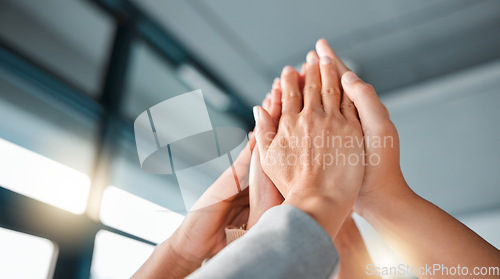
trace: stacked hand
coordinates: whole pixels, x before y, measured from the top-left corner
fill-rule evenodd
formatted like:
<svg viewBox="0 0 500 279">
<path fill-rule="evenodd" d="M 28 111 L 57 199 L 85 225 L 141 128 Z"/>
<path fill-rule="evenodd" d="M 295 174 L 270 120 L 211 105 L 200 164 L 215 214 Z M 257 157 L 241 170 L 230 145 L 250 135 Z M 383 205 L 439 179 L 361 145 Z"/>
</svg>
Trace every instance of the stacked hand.
<svg viewBox="0 0 500 279">
<path fill-rule="evenodd" d="M 310 51 L 300 74 L 289 66 L 284 68 L 280 78 L 274 81 L 271 93 L 266 96 L 262 105 L 254 108 L 256 128 L 247 146 L 234 163 L 236 171 L 249 176 L 249 187 L 237 195 L 211 206 L 188 214 L 184 222 L 170 239 L 159 245 L 151 257 L 136 274 L 136 277 L 154 278 L 168 276 L 172 278 L 184 277 L 200 266 L 203 259 L 213 256 L 226 246 L 225 227 L 246 225 L 250 229 L 269 208 L 282 204 L 291 204 L 307 213 L 319 223 L 332 238 L 341 257 L 340 278 L 359 278 L 370 259 L 360 235 L 350 215 L 353 210 L 365 218 L 411 266 L 422 266 L 439 262 L 451 266 L 457 263 L 467 266 L 493 266 L 500 261 L 500 252 L 445 212 L 413 193 L 405 181 L 399 165 L 399 141 L 396 129 L 389 117 L 388 111 L 380 101 L 373 87 L 365 83 L 346 67 L 324 40 L 318 40 L 315 51 Z M 200 203 L 223 191 L 234 181 L 233 172 L 230 168 L 201 196 Z"/>
</svg>

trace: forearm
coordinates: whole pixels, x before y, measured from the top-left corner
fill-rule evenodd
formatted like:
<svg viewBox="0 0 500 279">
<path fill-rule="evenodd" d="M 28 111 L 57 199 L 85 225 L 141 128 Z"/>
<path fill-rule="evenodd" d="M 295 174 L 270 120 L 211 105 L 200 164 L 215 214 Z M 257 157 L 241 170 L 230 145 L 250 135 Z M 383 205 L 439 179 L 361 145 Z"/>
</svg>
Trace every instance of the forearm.
<svg viewBox="0 0 500 279">
<path fill-rule="evenodd" d="M 196 261 L 190 261 L 185 258 L 185 255 L 180 255 L 172 246 L 168 240 L 155 247 L 155 249 L 153 253 L 138 271 L 131 277 L 135 279 L 144 278 L 184 278 L 202 265 Z"/>
<path fill-rule="evenodd" d="M 352 278 L 367 278 L 366 269 L 367 264 L 373 264 L 370 256 L 359 231 L 352 217 L 348 217 L 342 226 L 339 232 L 334 240 L 334 244 L 339 254 L 340 262 L 340 270 L 335 279 Z M 368 278 L 379 278 L 377 275 L 373 275 Z"/>
<path fill-rule="evenodd" d="M 388 244 L 411 266 L 420 267 L 427 265 L 439 264 L 445 266 L 454 267 L 458 265 L 468 267 L 470 272 L 475 267 L 500 266 L 500 252 L 467 227 L 441 209 L 417 195 L 405 184 L 393 188 L 400 189 L 396 192 L 386 193 L 384 197 L 373 199 L 363 210 L 363 216 L 381 235 Z M 441 273 L 435 275 L 440 278 Z"/>
</svg>

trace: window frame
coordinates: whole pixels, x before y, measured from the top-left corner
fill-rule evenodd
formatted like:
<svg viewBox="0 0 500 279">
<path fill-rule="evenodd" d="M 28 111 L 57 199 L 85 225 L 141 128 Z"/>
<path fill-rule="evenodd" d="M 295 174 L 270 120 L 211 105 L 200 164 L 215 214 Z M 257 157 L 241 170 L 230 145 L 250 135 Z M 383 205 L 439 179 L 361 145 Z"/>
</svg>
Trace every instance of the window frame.
<svg viewBox="0 0 500 279">
<path fill-rule="evenodd" d="M 186 63 L 193 65 L 202 72 L 205 76 L 229 95 L 233 104 L 228 113 L 240 119 L 250 128 L 253 122 L 250 107 L 230 88 L 223 83 L 221 78 L 211 73 L 208 68 L 192 55 L 163 28 L 137 6 L 126 0 L 74 0 L 90 2 L 114 20 L 115 30 L 108 56 L 99 98 L 92 97 L 59 76 L 13 48 L 0 37 L 0 67 L 16 75 L 24 81 L 41 89 L 39 94 L 56 98 L 67 104 L 70 108 L 98 121 L 98 135 L 95 160 L 86 212 L 79 216 L 42 202 L 1 187 L 0 192 L 0 226 L 9 229 L 49 239 L 58 245 L 58 253 L 53 278 L 90 278 L 90 273 L 95 237 L 98 231 L 105 230 L 155 246 L 153 242 L 105 225 L 99 220 L 101 199 L 104 191 L 109 184 L 109 175 L 111 160 L 116 151 L 113 144 L 121 138 L 134 142 L 133 122 L 121 115 L 121 106 L 134 41 L 141 40 L 162 56 L 167 62 L 177 66 Z M 41 212 L 55 219 L 47 222 L 33 222 L 31 216 Z"/>
</svg>

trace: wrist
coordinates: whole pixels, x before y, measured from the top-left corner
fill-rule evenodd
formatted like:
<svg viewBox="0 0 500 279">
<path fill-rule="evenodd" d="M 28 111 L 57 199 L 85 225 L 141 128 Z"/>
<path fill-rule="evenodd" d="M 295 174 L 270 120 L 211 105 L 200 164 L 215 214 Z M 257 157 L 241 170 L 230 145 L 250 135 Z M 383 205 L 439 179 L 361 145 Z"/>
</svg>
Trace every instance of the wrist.
<svg viewBox="0 0 500 279">
<path fill-rule="evenodd" d="M 360 193 L 355 202 L 355 211 L 361 216 L 366 219 L 384 214 L 388 210 L 392 210 L 402 204 L 406 204 L 418 197 L 411 189 L 404 180 L 392 185 L 388 185 L 382 189 L 369 193 Z"/>
<path fill-rule="evenodd" d="M 190 246 L 184 242 L 190 240 L 184 240 L 179 237 L 174 233 L 171 237 L 164 242 L 159 245 L 155 248 L 155 252 L 161 250 L 161 254 L 166 255 L 164 256 L 170 260 L 164 260 L 165 264 L 172 263 L 174 264 L 168 267 L 169 271 L 173 278 L 183 278 L 193 272 L 200 267 L 203 261 L 207 257 L 203 256 L 198 256 L 191 253 L 184 248 Z"/>
<path fill-rule="evenodd" d="M 174 247 L 170 239 L 156 246 L 152 254 L 148 259 L 132 277 L 133 278 L 158 278 L 162 277 L 171 278 L 184 278 L 196 270 L 202 264 L 187 259 L 185 255 Z"/>
<path fill-rule="evenodd" d="M 352 208 L 352 202 L 337 199 L 318 193 L 291 191 L 288 195 L 283 204 L 289 204 L 293 205 L 309 215 L 329 234 L 332 239 L 336 236 L 345 218 Z"/>
</svg>

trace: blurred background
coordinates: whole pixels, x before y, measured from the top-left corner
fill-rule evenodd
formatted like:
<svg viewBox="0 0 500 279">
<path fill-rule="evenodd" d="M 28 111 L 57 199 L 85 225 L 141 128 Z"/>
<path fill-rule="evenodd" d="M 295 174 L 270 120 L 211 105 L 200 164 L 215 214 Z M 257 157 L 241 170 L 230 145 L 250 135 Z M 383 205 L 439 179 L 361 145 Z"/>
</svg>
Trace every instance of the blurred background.
<svg viewBox="0 0 500 279">
<path fill-rule="evenodd" d="M 196 89 L 203 90 L 213 126 L 236 126 L 248 131 L 254 127 L 250 107 L 261 102 L 284 65 L 299 66 L 318 38 L 325 37 L 349 66 L 374 86 L 388 108 L 400 134 L 402 168 L 408 182 L 415 191 L 458 218 L 492 244 L 500 248 L 500 83 L 500 1 L 447 0 L 263 1 L 57 0 L 0 0 L 0 248 L 0 278 L 129 278 L 149 255 L 156 244 L 168 238 L 183 220 L 183 202 L 175 176 L 146 174 L 140 167 L 133 134 L 133 121 L 141 112 L 166 99 Z M 376 265 L 392 265 L 400 261 L 362 218 L 355 217 Z"/>
</svg>

